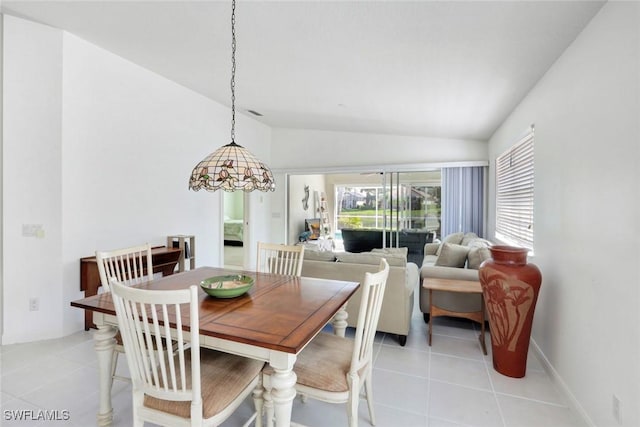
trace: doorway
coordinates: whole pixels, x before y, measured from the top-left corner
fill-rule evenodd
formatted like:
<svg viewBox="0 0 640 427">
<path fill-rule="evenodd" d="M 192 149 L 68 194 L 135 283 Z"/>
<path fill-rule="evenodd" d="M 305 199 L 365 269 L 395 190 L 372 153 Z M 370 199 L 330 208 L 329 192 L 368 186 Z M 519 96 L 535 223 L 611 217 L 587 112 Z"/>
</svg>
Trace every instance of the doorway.
<svg viewBox="0 0 640 427">
<path fill-rule="evenodd" d="M 240 270 L 244 268 L 244 251 L 245 229 L 245 201 L 244 192 L 239 191 L 233 192 L 224 192 L 223 202 L 224 220 L 223 228 L 224 250 L 224 264 L 225 268 Z"/>
</svg>

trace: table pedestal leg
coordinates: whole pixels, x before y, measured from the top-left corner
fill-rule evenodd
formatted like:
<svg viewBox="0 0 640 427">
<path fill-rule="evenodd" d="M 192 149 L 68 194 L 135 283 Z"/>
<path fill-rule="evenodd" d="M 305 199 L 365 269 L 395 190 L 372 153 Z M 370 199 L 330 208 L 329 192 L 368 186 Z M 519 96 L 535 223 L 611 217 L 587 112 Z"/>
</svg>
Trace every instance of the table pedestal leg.
<svg viewBox="0 0 640 427">
<path fill-rule="evenodd" d="M 116 329 L 108 325 L 97 325 L 97 329 L 94 335 L 95 349 L 97 354 L 99 379 L 99 408 L 97 416 L 97 426 L 110 426 L 112 423 L 113 410 L 111 400 L 111 387 L 112 383 L 111 370 L 114 349 L 116 342 L 114 338 L 116 334 Z"/>
<path fill-rule="evenodd" d="M 346 305 L 344 305 L 334 316 L 331 322 L 334 331 L 334 335 L 340 336 L 341 337 L 345 337 L 345 332 L 348 325 L 347 318 L 348 320 L 348 314 L 346 310 Z"/>
</svg>

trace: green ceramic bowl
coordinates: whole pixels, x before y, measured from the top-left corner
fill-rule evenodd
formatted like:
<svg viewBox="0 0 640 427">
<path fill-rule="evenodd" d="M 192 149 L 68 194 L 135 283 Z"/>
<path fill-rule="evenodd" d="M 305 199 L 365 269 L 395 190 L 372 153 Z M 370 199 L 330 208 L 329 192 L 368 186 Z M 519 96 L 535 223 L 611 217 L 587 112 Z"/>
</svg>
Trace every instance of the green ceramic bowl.
<svg viewBox="0 0 640 427">
<path fill-rule="evenodd" d="M 233 298 L 244 294 L 253 286 L 254 282 L 253 278 L 245 275 L 234 274 L 236 275 L 230 275 L 216 276 L 205 279 L 200 284 L 201 288 L 209 295 L 218 298 Z"/>
</svg>

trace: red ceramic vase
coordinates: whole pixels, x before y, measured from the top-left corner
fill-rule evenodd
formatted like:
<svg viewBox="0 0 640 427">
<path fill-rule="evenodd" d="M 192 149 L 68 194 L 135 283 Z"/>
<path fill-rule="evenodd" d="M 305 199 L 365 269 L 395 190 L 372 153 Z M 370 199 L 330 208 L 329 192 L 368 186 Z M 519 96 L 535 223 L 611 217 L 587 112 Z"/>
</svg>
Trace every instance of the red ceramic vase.
<svg viewBox="0 0 640 427">
<path fill-rule="evenodd" d="M 489 318 L 494 369 L 504 375 L 516 378 L 525 377 L 528 350 L 535 306 L 537 301 L 542 279 L 539 269 L 533 264 L 527 262 L 528 249 L 509 246 L 503 246 L 497 245 L 490 248 L 492 258 L 483 262 L 478 270 L 486 308 Z"/>
</svg>

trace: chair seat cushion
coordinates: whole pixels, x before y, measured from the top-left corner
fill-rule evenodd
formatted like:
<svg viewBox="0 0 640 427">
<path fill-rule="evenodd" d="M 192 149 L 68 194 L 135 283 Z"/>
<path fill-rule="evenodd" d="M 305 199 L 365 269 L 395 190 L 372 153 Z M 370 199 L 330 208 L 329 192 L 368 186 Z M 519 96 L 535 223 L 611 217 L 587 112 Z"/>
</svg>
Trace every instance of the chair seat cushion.
<svg viewBox="0 0 640 427">
<path fill-rule="evenodd" d="M 353 340 L 336 336 L 328 333 L 319 333 L 298 356 L 294 366 L 294 371 L 297 377 L 297 383 L 308 387 L 333 392 L 347 392 L 349 389 L 347 381 L 347 375 L 350 368 L 354 344 Z M 274 371 L 268 364 L 264 370 L 265 374 L 272 375 Z"/>
<path fill-rule="evenodd" d="M 203 418 L 206 419 L 214 416 L 224 409 L 259 375 L 265 362 L 221 352 L 201 348 L 201 388 L 203 404 Z M 168 401 L 145 395 L 144 406 L 159 410 L 185 418 L 190 418 L 191 401 Z M 190 369 L 188 369 L 187 378 L 187 387 L 191 388 L 191 379 Z M 185 353 L 187 364 L 190 368 L 190 351 Z"/>
</svg>

